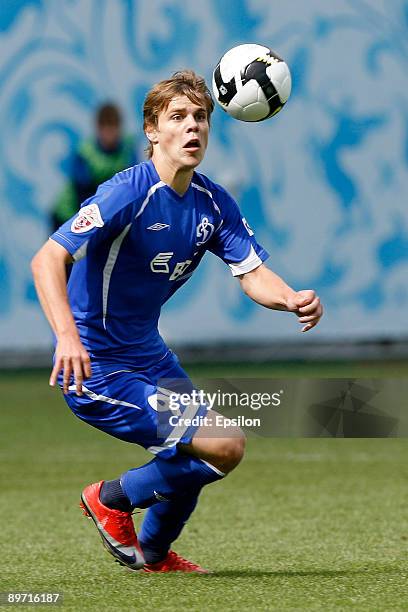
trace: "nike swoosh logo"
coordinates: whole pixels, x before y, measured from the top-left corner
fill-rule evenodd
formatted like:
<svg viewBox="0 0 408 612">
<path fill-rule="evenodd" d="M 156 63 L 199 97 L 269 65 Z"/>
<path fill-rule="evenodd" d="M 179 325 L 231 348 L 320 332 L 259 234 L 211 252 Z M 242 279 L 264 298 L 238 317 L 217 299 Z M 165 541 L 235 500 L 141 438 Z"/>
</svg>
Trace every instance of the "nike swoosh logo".
<svg viewBox="0 0 408 612">
<path fill-rule="evenodd" d="M 125 561 L 130 565 L 141 567 L 144 565 L 144 557 L 135 547 L 131 546 L 127 546 L 119 542 L 108 533 L 93 512 L 88 503 L 86 503 L 87 509 L 91 514 L 94 520 L 97 527 L 102 534 L 107 543 L 118 552 L 119 552 L 124 561 Z M 85 503 L 87 499 L 84 497 Z"/>
<path fill-rule="evenodd" d="M 140 569 L 144 564 L 144 558 L 138 554 L 134 553 L 131 557 L 123 553 L 121 549 L 119 552 L 118 547 L 113 547 L 106 538 L 105 546 L 112 549 L 112 552 L 116 558 L 120 558 L 125 564 L 136 569 Z M 105 539 L 105 534 L 104 537 Z"/>
</svg>

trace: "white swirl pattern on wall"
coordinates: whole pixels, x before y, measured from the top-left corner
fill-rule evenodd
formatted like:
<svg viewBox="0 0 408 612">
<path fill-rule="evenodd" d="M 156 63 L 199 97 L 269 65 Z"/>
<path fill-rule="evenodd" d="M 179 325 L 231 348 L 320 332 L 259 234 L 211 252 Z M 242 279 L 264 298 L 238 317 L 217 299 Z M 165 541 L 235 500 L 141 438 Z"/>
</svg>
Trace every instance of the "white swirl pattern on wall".
<svg viewBox="0 0 408 612">
<path fill-rule="evenodd" d="M 378 3 L 375 9 L 364 0 L 340 0 L 335 7 L 323 0 L 302 4 L 302 18 L 294 17 L 290 3 L 273 6 L 265 0 L 213 0 L 203 3 L 162 0 L 140 3 L 132 1 L 78 0 L 54 3 L 43 0 L 15 0 L 2 7 L 0 18 L 0 118 L 2 138 L 0 142 L 0 233 L 0 348 L 49 345 L 49 333 L 38 308 L 28 264 L 32 254 L 47 236 L 47 215 L 64 178 L 64 161 L 78 140 L 90 132 L 93 109 L 100 102 L 113 97 L 125 110 L 130 130 L 140 129 L 142 100 L 150 85 L 177 69 L 190 66 L 210 80 L 212 66 L 226 49 L 241 42 L 266 43 L 283 55 L 292 68 L 294 89 L 287 107 L 277 118 L 257 126 L 238 123 L 217 109 L 213 116 L 211 145 L 202 169 L 233 192 L 259 241 L 271 252 L 270 265 L 297 288 L 315 287 L 326 304 L 327 314 L 314 337 L 402 336 L 406 328 L 402 313 L 408 304 L 408 226 L 404 195 L 408 190 L 408 112 L 407 108 L 408 40 L 408 0 Z M 284 315 L 271 315 L 245 298 L 222 264 L 209 257 L 186 286 L 168 305 L 161 325 L 169 341 L 247 338 L 296 338 L 296 322 Z M 211 329 L 201 322 L 211 309 Z"/>
</svg>

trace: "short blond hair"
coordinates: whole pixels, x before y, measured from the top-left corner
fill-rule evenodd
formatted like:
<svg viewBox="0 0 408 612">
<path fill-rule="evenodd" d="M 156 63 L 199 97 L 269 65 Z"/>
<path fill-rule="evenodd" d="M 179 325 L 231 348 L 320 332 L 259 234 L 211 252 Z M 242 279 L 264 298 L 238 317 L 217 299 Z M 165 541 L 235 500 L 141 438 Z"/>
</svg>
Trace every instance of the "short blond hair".
<svg viewBox="0 0 408 612">
<path fill-rule="evenodd" d="M 208 122 L 210 122 L 210 117 L 214 107 L 214 101 L 203 77 L 199 76 L 193 70 L 182 70 L 174 73 L 169 79 L 163 80 L 153 86 L 146 96 L 143 108 L 143 128 L 145 132 L 148 126 L 157 126 L 159 114 L 168 107 L 171 100 L 176 96 L 185 95 L 195 104 L 204 105 L 207 112 Z M 150 141 L 145 150 L 147 157 L 150 159 L 153 153 L 153 146 Z"/>
</svg>

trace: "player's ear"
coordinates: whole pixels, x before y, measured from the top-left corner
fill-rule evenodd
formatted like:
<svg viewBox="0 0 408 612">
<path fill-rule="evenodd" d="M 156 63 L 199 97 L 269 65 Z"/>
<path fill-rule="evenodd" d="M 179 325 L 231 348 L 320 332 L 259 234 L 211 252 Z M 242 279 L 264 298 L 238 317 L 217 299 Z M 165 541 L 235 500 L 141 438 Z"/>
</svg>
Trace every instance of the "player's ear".
<svg viewBox="0 0 408 612">
<path fill-rule="evenodd" d="M 156 144 L 158 141 L 157 134 L 157 130 L 156 126 L 152 125 L 147 125 L 145 131 L 146 136 L 148 139 L 152 144 Z"/>
</svg>

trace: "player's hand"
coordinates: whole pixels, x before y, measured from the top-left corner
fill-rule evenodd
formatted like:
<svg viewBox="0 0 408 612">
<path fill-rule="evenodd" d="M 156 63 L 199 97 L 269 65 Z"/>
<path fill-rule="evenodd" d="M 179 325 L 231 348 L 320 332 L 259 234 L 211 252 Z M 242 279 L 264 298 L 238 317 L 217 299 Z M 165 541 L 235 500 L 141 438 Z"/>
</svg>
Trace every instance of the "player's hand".
<svg viewBox="0 0 408 612">
<path fill-rule="evenodd" d="M 316 326 L 323 314 L 323 308 L 319 298 L 313 290 L 303 290 L 294 294 L 287 302 L 287 310 L 295 313 L 298 317 L 299 323 L 304 324 L 301 330 L 302 332 L 306 332 Z"/>
<path fill-rule="evenodd" d="M 60 337 L 57 343 L 55 355 L 55 361 L 49 382 L 50 386 L 55 386 L 59 373 L 63 371 L 63 390 L 64 394 L 68 393 L 68 389 L 72 373 L 74 376 L 77 395 L 83 395 L 82 387 L 83 381 L 91 376 L 91 364 L 89 356 L 86 350 L 82 344 L 78 336 L 69 335 Z"/>
</svg>

